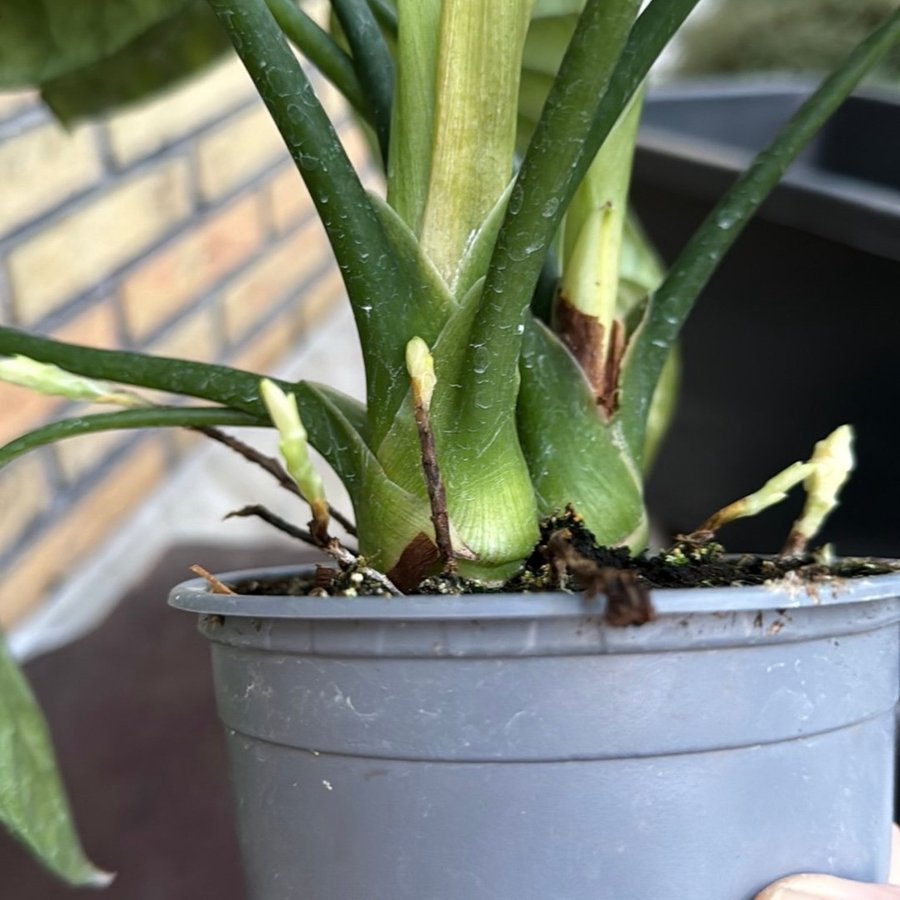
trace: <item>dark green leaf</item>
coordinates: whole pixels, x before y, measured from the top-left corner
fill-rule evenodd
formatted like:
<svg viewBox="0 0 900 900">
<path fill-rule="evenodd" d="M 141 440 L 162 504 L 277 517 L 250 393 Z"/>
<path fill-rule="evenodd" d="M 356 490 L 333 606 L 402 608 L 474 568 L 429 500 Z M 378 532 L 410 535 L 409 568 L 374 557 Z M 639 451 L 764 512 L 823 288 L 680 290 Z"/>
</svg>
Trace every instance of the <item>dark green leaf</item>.
<svg viewBox="0 0 900 900">
<path fill-rule="evenodd" d="M 635 453 L 639 454 L 651 398 L 672 345 L 699 294 L 726 252 L 789 165 L 864 76 L 900 38 L 900 14 L 900 9 L 854 50 L 847 59 L 800 108 L 768 147 L 758 155 L 750 167 L 735 183 L 687 243 L 648 307 L 644 324 L 629 347 L 623 372 L 620 412 L 624 434 Z"/>
<path fill-rule="evenodd" d="M 398 30 L 398 15 L 395 0 L 368 0 L 368 4 L 379 24 L 384 30 L 396 40 Z"/>
<path fill-rule="evenodd" d="M 351 49 L 353 64 L 376 131 L 383 161 L 387 162 L 390 137 L 390 131 L 395 75 L 394 64 L 373 12 L 365 0 L 332 0 L 332 5 Z"/>
<path fill-rule="evenodd" d="M 0 638 L 0 821 L 53 873 L 73 885 L 103 887 L 111 881 L 112 876 L 99 870 L 86 858 L 75 830 L 65 793 L 58 771 L 47 726 L 31 690 Z"/>
<path fill-rule="evenodd" d="M 354 70 L 352 61 L 346 52 L 335 42 L 333 38 L 291 0 L 266 0 L 269 9 L 288 38 L 337 88 L 360 115 L 371 122 L 371 112 L 368 108 Z"/>
<path fill-rule="evenodd" d="M 188 0 L 187 5 L 173 16 L 148 29 L 125 47 L 108 57 L 50 80 L 43 85 L 42 97 L 58 118 L 66 124 L 112 110 L 120 106 L 143 99 L 169 87 L 202 70 L 231 49 L 229 40 L 205 0 Z"/>
<path fill-rule="evenodd" d="M 366 368 L 370 438 L 376 446 L 389 428 L 406 391 L 404 352 L 406 343 L 415 333 L 411 328 L 427 310 L 422 309 L 414 287 L 406 282 L 380 221 L 307 78 L 263 0 L 210 0 L 268 107 L 304 179 L 338 260 L 360 335 Z"/>
<path fill-rule="evenodd" d="M 247 414 L 255 420 L 268 421 L 268 415 L 258 393 L 261 376 L 254 373 L 222 366 L 177 359 L 156 357 L 137 353 L 81 347 L 29 334 L 10 328 L 0 327 L 0 355 L 21 354 L 42 362 L 52 363 L 74 374 L 208 400 Z M 350 422 L 357 433 L 365 433 L 365 410 L 355 401 L 327 388 L 302 383 L 296 384 L 278 381 L 283 389 L 297 394 L 301 413 L 312 443 L 318 449 L 333 441 L 332 427 L 317 398 L 322 394 Z"/>
<path fill-rule="evenodd" d="M 115 53 L 152 26 L 173 15 L 185 4 L 186 0 L 3 0 L 0 22 L 0 89 L 38 85 L 67 72 L 93 63 Z"/>
</svg>

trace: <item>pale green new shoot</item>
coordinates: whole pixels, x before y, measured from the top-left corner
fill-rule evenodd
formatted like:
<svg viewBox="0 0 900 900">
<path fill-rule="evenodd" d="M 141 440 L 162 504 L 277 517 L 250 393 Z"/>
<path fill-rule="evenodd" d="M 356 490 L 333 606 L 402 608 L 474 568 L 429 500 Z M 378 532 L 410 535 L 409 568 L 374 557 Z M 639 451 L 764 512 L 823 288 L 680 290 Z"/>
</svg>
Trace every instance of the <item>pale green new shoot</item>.
<svg viewBox="0 0 900 900">
<path fill-rule="evenodd" d="M 327 537 L 329 518 L 329 507 L 325 494 L 323 482 L 312 461 L 309 450 L 308 436 L 299 414 L 295 395 L 283 392 L 272 380 L 262 379 L 259 386 L 260 394 L 273 423 L 279 434 L 279 449 L 284 459 L 287 470 L 296 483 L 302 497 L 309 504 L 313 514 L 314 533 L 323 542 Z"/>
<path fill-rule="evenodd" d="M 855 461 L 852 449 L 853 432 L 850 426 L 844 424 L 816 445 L 810 463 L 812 470 L 804 481 L 807 499 L 801 516 L 796 520 L 782 554 L 792 556 L 803 554 L 810 541 L 820 530 L 827 518 L 837 506 L 839 494 L 855 465 Z"/>
<path fill-rule="evenodd" d="M 815 470 L 812 462 L 797 462 L 792 464 L 770 479 L 758 490 L 734 502 L 719 510 L 706 520 L 690 537 L 697 540 L 711 540 L 720 528 L 738 519 L 753 516 L 784 500 L 791 489 L 810 475 Z"/>
<path fill-rule="evenodd" d="M 46 395 L 63 397 L 73 401 L 108 404 L 131 408 L 150 407 L 150 402 L 136 394 L 112 385 L 73 374 L 55 365 L 37 361 L 23 355 L 0 356 L 0 381 L 31 389 Z"/>
<path fill-rule="evenodd" d="M 408 343 L 406 349 L 406 364 L 410 379 L 415 403 L 423 406 L 427 412 L 430 408 L 432 398 L 436 384 L 436 380 L 433 357 L 426 343 L 420 337 L 414 337 Z"/>
</svg>

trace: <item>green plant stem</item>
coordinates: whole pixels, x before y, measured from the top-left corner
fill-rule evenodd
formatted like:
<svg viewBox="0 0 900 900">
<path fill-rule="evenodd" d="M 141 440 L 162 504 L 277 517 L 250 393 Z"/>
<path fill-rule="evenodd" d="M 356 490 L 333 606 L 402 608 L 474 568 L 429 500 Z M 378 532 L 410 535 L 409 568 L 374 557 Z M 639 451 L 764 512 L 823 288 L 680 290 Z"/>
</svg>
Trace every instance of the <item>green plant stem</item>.
<svg viewBox="0 0 900 900">
<path fill-rule="evenodd" d="M 391 133 L 391 147 L 388 161 L 387 194 L 388 203 L 415 234 L 419 234 L 428 191 L 434 118 L 436 67 L 440 32 L 441 0 L 398 0 L 398 16 L 402 25 L 398 33 L 397 56 L 397 76 Z"/>
<path fill-rule="evenodd" d="M 405 340 L 414 333 L 430 334 L 429 328 L 418 320 L 426 311 L 419 310 L 416 290 L 405 278 L 376 213 L 307 78 L 263 0 L 210 0 L 276 123 L 307 186 L 337 258 L 355 317 L 366 366 L 369 421 L 375 445 L 386 434 L 407 390 L 404 357 Z M 398 322 L 409 322 L 409 336 L 398 332 Z"/>
<path fill-rule="evenodd" d="M 343 95 L 359 115 L 372 123 L 372 111 L 366 102 L 350 56 L 334 41 L 332 37 L 291 0 L 265 0 L 268 8 L 287 37 Z"/>
<path fill-rule="evenodd" d="M 257 427 L 268 426 L 268 421 L 241 412 L 218 408 L 153 407 L 76 417 L 52 423 L 13 440 L 0 448 L 0 468 L 19 456 L 40 446 L 77 436 L 113 430 L 167 427 L 198 428 L 223 425 Z"/>
<path fill-rule="evenodd" d="M 588 0 L 571 40 L 520 169 L 496 243 L 470 342 L 461 395 L 466 398 L 467 429 L 489 437 L 499 412 L 513 409 L 518 388 L 518 365 L 525 316 L 550 243 L 577 183 L 571 181 L 572 168 L 582 155 L 592 118 L 584 112 L 596 107 L 596 98 L 604 96 L 637 12 L 637 0 Z"/>
<path fill-rule="evenodd" d="M 435 85 L 434 122 L 429 187 L 420 236 L 422 248 L 452 289 L 469 242 L 510 182 L 516 129 L 516 105 L 524 41 L 533 0 L 444 0 L 441 10 L 440 37 Z"/>
<path fill-rule="evenodd" d="M 639 458 L 650 400 L 672 346 L 699 294 L 729 248 L 789 165 L 860 81 L 900 38 L 900 13 L 899 9 L 856 48 L 836 71 L 826 78 L 789 121 L 770 145 L 757 156 L 750 167 L 735 183 L 689 240 L 651 301 L 645 321 L 628 350 L 621 388 L 621 421 L 625 436 L 633 453 Z"/>
<path fill-rule="evenodd" d="M 486 424 L 512 402 L 517 383 L 517 368 L 523 330 L 519 326 L 540 275 L 543 260 L 574 193 L 597 152 L 653 64 L 698 0 L 652 0 L 634 25 L 611 76 L 606 73 L 609 64 L 599 51 L 615 55 L 613 35 L 600 24 L 593 23 L 589 34 L 579 23 L 521 168 L 493 256 L 480 311 L 469 342 L 469 363 L 463 392 L 470 398 L 471 428 L 485 433 Z M 566 120 L 584 115 L 577 103 L 569 103 L 568 82 L 580 83 L 593 78 L 599 86 L 592 97 L 601 97 L 592 120 L 587 127 Z M 612 15 L 611 7 L 601 2 L 588 5 L 582 15 Z M 493 370 L 489 379 L 479 376 L 479 358 L 490 359 Z"/>
<path fill-rule="evenodd" d="M 395 74 L 394 64 L 375 17 L 366 0 L 332 0 L 332 5 L 352 52 L 352 60 L 359 84 L 370 111 L 368 119 L 373 123 L 384 163 L 388 160 Z"/>
<path fill-rule="evenodd" d="M 398 25 L 399 13 L 385 0 L 368 0 L 368 4 L 380 26 L 394 38 L 398 36 L 399 27 Z"/>
</svg>

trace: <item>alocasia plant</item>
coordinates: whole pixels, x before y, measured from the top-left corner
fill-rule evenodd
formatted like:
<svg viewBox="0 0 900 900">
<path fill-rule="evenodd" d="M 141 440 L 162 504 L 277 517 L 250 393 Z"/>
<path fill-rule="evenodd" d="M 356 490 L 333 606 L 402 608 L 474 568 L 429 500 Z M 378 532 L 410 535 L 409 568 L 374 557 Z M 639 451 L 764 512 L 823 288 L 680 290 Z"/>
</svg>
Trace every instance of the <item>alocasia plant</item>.
<svg viewBox="0 0 900 900">
<path fill-rule="evenodd" d="M 673 375 L 672 353 L 680 328 L 715 266 L 786 168 L 836 107 L 900 36 L 900 11 L 890 17 L 823 83 L 715 208 L 664 274 L 625 207 L 642 87 L 652 65 L 698 0 L 652 0 L 641 13 L 638 0 L 377 0 L 333 0 L 336 40 L 287 0 L 209 0 L 281 132 L 328 234 L 355 318 L 366 369 L 365 406 L 317 383 L 279 383 L 260 396 L 260 375 L 212 365 L 74 346 L 0 327 L 0 354 L 54 364 L 71 374 L 203 399 L 202 407 L 143 405 L 51 424 L 0 448 L 0 465 L 42 444 L 74 435 L 120 428 L 267 425 L 276 387 L 294 397 L 309 439 L 343 480 L 352 498 L 361 555 L 407 590 L 443 561 L 468 578 L 497 583 L 514 572 L 536 544 L 540 517 L 571 505 L 601 543 L 643 549 L 647 528 L 641 477 L 664 421 Z M 370 127 L 386 173 L 386 198 L 364 190 L 285 35 L 335 84 Z M 42 22 L 28 19 L 28 0 L 16 0 L 23 78 L 43 82 L 99 60 L 95 40 L 59 48 Z M 117 54 L 141 30 L 190 4 L 147 0 L 107 0 L 91 5 L 103 22 L 80 21 L 77 34 L 111 33 L 105 51 Z M 6 810 L 0 813 L 48 861 L 69 838 L 33 828 Z M 0 787 L 30 765 L 9 741 L 0 744 Z M 446 500 L 444 534 L 436 533 L 434 479 L 438 478 Z M 431 435 L 435 476 L 423 474 L 423 421 Z M 79 863 L 56 866 L 63 876 L 82 883 L 95 877 Z M 79 11 L 45 0 L 47 19 Z M 110 40 L 120 14 L 132 33 Z M 61 57 L 36 63 L 38 43 Z M 43 802 L 32 816 L 49 815 Z"/>
</svg>

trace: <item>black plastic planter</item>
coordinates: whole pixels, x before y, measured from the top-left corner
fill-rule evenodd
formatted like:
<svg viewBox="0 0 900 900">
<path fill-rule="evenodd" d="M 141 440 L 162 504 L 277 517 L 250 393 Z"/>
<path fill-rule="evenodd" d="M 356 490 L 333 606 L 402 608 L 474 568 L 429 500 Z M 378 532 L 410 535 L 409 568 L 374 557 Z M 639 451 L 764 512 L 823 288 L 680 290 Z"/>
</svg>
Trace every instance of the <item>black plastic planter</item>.
<svg viewBox="0 0 900 900">
<path fill-rule="evenodd" d="M 248 900 L 681 900 L 748 900 L 769 881 L 799 871 L 822 871 L 874 882 L 885 877 L 888 859 L 898 654 L 900 574 L 803 590 L 793 582 L 760 587 L 653 592 L 658 619 L 646 625 L 614 629 L 602 623 L 597 605 L 567 594 L 378 598 L 261 597 L 211 594 L 199 579 L 176 588 L 169 602 L 201 616 L 201 630 L 212 642 L 217 701 L 228 739 Z"/>
<path fill-rule="evenodd" d="M 793 459 L 806 458 L 813 442 L 846 421 L 857 428 L 859 466 L 825 535 L 843 553 L 896 555 L 900 538 L 900 480 L 897 476 L 898 421 L 894 411 L 900 398 L 900 305 L 900 100 L 882 95 L 853 96 L 807 149 L 736 244 L 708 286 L 683 335 L 683 396 L 675 425 L 661 453 L 649 489 L 650 506 L 667 529 L 685 532 L 697 526 L 711 511 L 753 489 Z M 809 86 L 768 84 L 688 85 L 657 91 L 649 96 L 635 167 L 632 199 L 652 239 L 670 262 L 730 182 L 800 104 Z M 779 551 L 796 508 L 787 508 L 736 525 L 722 536 L 732 550 Z"/>
</svg>

